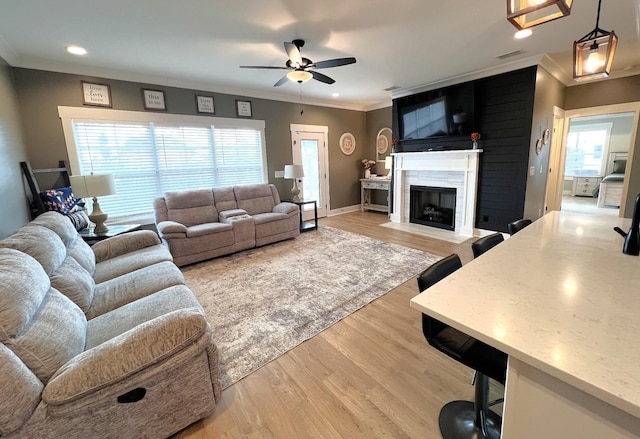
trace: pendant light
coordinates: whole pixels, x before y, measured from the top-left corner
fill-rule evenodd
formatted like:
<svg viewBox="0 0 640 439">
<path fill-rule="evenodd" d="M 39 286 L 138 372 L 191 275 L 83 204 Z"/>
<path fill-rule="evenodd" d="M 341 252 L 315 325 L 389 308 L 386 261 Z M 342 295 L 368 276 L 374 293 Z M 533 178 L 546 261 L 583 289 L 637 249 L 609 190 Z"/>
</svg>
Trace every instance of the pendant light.
<svg viewBox="0 0 640 439">
<path fill-rule="evenodd" d="M 517 29 L 522 30 L 570 15 L 573 0 L 507 0 L 507 18 Z"/>
<path fill-rule="evenodd" d="M 610 33 L 599 28 L 599 20 L 602 0 L 599 0 L 596 23 L 595 29 L 574 43 L 573 51 L 574 57 L 574 79 L 580 82 L 594 79 L 605 78 L 609 76 L 613 58 L 617 44 L 617 37 L 612 29 Z"/>
</svg>

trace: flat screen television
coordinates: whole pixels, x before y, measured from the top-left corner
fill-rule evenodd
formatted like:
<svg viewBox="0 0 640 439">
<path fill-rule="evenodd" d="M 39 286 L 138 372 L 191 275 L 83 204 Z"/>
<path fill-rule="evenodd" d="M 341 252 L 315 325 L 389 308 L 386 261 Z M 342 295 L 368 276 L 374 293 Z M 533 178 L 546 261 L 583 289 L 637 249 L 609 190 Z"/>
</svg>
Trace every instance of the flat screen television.
<svg viewBox="0 0 640 439">
<path fill-rule="evenodd" d="M 449 87 L 425 92 L 397 99 L 398 125 L 401 140 L 412 140 L 458 136 L 469 136 L 475 129 L 475 114 L 474 83 L 465 83 Z"/>
</svg>

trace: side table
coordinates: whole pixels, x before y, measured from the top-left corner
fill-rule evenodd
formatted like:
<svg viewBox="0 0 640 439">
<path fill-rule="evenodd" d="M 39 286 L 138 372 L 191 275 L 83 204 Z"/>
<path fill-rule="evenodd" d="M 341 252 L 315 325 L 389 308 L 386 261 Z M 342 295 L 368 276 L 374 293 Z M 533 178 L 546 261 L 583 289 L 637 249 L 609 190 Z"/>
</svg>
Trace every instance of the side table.
<svg viewBox="0 0 640 439">
<path fill-rule="evenodd" d="M 114 225 L 110 226 L 108 231 L 99 233 L 95 233 L 93 227 L 88 227 L 80 231 L 79 233 L 82 238 L 86 242 L 90 245 L 102 240 L 125 233 L 137 230 L 139 230 L 141 226 L 140 224 L 125 224 L 123 225 Z"/>
<path fill-rule="evenodd" d="M 304 200 L 297 201 L 289 200 L 283 200 L 297 205 L 299 209 L 300 215 L 300 232 L 304 232 L 312 230 L 317 230 L 318 226 L 317 204 L 316 200 L 312 200 L 308 201 Z M 314 212 L 314 219 L 313 223 L 309 221 L 303 221 L 303 207 L 308 204 L 313 204 Z"/>
</svg>

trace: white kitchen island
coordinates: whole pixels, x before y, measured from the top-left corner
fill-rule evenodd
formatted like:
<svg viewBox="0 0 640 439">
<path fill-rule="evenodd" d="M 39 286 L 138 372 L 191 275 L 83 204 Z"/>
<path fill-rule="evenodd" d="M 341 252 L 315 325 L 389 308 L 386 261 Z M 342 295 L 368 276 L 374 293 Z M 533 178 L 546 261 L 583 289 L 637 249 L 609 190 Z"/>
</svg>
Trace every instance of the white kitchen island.
<svg viewBox="0 0 640 439">
<path fill-rule="evenodd" d="M 640 437 L 640 257 L 622 254 L 623 238 L 612 230 L 617 225 L 627 232 L 630 221 L 611 217 L 597 217 L 580 214 L 551 212 L 411 300 L 411 307 L 446 323 L 507 353 L 509 357 L 505 395 L 502 437 L 506 439 L 549 438 L 621 438 Z"/>
</svg>

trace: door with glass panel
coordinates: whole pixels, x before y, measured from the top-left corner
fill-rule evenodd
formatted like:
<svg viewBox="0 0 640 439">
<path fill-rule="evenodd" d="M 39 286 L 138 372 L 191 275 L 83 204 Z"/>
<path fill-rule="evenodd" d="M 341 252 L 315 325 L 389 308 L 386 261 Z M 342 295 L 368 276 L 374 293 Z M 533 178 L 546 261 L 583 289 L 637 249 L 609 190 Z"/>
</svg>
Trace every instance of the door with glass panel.
<svg viewBox="0 0 640 439">
<path fill-rule="evenodd" d="M 324 126 L 315 126 L 291 124 L 292 154 L 294 164 L 302 164 L 304 169 L 304 176 L 299 184 L 300 192 L 300 198 L 306 201 L 317 201 L 318 217 L 327 217 L 328 197 L 328 154 L 326 144 L 328 128 Z M 307 220 L 313 217 L 313 204 L 304 205 L 303 219 Z"/>
</svg>

